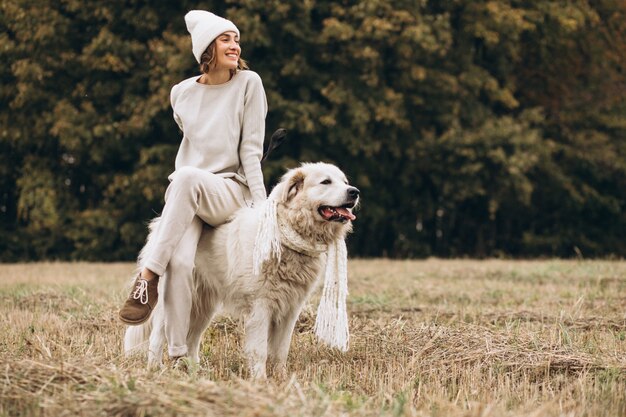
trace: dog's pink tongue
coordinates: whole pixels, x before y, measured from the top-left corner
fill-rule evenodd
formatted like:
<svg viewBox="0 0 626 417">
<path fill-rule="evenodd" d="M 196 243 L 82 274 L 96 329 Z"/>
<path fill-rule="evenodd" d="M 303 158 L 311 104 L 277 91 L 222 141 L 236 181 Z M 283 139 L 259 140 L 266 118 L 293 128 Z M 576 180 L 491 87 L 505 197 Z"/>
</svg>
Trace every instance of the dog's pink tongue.
<svg viewBox="0 0 626 417">
<path fill-rule="evenodd" d="M 356 219 L 356 216 L 353 214 L 348 210 L 347 209 L 342 207 L 338 207 L 337 209 L 336 207 L 336 211 L 344 217 L 347 218 L 352 221 Z"/>
<path fill-rule="evenodd" d="M 333 217 L 334 213 L 331 208 L 327 207 L 325 207 L 322 211 L 323 216 L 327 219 L 329 219 Z"/>
</svg>

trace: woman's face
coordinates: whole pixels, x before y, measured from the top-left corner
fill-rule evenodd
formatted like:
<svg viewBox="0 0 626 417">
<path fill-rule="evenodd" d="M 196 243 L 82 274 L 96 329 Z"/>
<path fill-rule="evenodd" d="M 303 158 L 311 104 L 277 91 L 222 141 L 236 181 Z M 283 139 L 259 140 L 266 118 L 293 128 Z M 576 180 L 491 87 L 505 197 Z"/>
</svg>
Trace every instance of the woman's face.
<svg viewBox="0 0 626 417">
<path fill-rule="evenodd" d="M 215 69 L 224 69 L 233 70 L 237 68 L 239 58 L 241 51 L 239 43 L 239 38 L 236 33 L 232 31 L 228 31 L 218 36 L 215 42 L 215 53 L 216 57 L 215 64 Z"/>
</svg>

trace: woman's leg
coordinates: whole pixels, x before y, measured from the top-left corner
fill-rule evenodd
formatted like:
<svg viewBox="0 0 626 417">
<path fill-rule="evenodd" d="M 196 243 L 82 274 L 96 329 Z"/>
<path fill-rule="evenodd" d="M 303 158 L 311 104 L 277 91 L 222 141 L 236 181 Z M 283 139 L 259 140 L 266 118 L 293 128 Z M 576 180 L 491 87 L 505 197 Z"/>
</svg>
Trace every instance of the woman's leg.
<svg viewBox="0 0 626 417">
<path fill-rule="evenodd" d="M 194 260 L 197 246 L 203 227 L 203 222 L 199 217 L 195 217 L 188 227 L 172 256 L 166 268 L 163 297 L 165 320 L 165 334 L 168 345 L 168 353 L 171 357 L 187 355 L 187 336 L 189 328 L 193 296 L 193 278 Z"/>
<path fill-rule="evenodd" d="M 145 267 L 159 276 L 163 275 L 175 249 L 196 215 L 209 225 L 216 226 L 224 223 L 229 216 L 238 208 L 244 205 L 242 185 L 231 179 L 226 179 L 211 173 L 196 168 L 184 167 L 176 171 L 174 178 L 166 192 L 166 201 L 153 245 L 153 249 L 146 260 Z"/>
<path fill-rule="evenodd" d="M 162 241 L 157 240 L 149 259 L 158 259 L 157 265 L 166 262 L 164 293 L 165 333 L 168 344 L 168 354 L 173 357 L 182 356 L 188 354 L 187 337 L 189 332 L 191 311 L 193 300 L 193 271 L 197 245 L 205 222 L 214 226 L 224 223 L 244 202 L 242 186 L 236 181 L 198 170 L 185 170 L 181 181 L 178 171 L 174 180 L 186 185 L 186 189 L 191 189 L 193 194 L 190 198 L 188 193 L 175 187 L 167 197 L 168 202 L 176 202 L 176 204 L 167 203 L 169 212 L 177 213 L 172 223 L 182 227 L 185 213 L 189 213 L 189 206 L 194 207 L 192 221 L 185 229 L 168 261 L 162 261 L 167 250 L 163 241 L 173 240 L 172 235 L 180 230 L 173 231 Z M 179 210 L 170 210 L 173 206 Z M 162 230 L 159 224 L 159 235 Z M 187 200 L 187 204 L 181 203 Z M 146 267 L 150 268 L 149 262 Z"/>
<path fill-rule="evenodd" d="M 244 205 L 244 187 L 239 183 L 196 168 L 185 167 L 178 169 L 164 196 L 166 203 L 163 209 L 160 221 L 149 244 L 151 249 L 146 259 L 142 273 L 137 279 L 135 288 L 120 311 L 120 318 L 127 324 L 140 324 L 149 318 L 158 298 L 157 289 L 158 277 L 164 274 L 176 248 L 196 215 L 210 225 L 221 225 L 236 209 Z"/>
<path fill-rule="evenodd" d="M 201 189 L 201 179 L 203 171 L 192 168 L 182 168 L 176 175 L 166 190 L 164 207 L 158 224 L 146 247 L 150 248 L 140 273 L 135 282 L 134 288 L 119 313 L 120 319 L 127 324 L 132 325 L 141 324 L 149 318 L 158 300 L 158 277 L 163 276 L 172 255 L 183 235 L 193 220 L 198 207 L 198 195 Z"/>
</svg>

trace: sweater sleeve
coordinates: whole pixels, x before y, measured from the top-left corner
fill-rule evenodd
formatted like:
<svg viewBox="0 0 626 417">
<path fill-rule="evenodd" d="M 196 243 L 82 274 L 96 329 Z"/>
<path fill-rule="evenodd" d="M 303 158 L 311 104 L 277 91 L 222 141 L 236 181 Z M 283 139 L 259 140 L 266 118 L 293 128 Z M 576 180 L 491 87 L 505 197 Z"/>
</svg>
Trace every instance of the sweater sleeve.
<svg viewBox="0 0 626 417">
<path fill-rule="evenodd" d="M 264 184 L 260 161 L 262 157 L 265 131 L 265 119 L 267 112 L 267 103 L 264 89 L 260 78 L 256 73 L 252 73 L 246 87 L 244 102 L 244 111 L 239 156 L 246 180 L 254 202 L 258 204 L 266 199 L 266 190 Z"/>
<path fill-rule="evenodd" d="M 183 129 L 182 121 L 180 117 L 177 113 L 175 108 L 175 104 L 180 92 L 180 84 L 177 84 L 172 87 L 170 94 L 170 99 L 171 105 L 173 112 L 173 117 L 175 121 L 179 127 L 181 131 L 185 131 Z"/>
</svg>

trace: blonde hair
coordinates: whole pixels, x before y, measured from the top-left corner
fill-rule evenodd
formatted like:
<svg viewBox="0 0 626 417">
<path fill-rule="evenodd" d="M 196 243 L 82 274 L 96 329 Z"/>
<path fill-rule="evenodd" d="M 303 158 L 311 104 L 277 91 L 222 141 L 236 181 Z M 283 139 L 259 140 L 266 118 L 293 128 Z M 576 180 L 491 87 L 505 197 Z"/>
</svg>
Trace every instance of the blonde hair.
<svg viewBox="0 0 626 417">
<path fill-rule="evenodd" d="M 210 69 L 214 66 L 216 60 L 215 53 L 215 41 L 212 41 L 203 53 L 202 53 L 200 61 L 200 71 L 203 73 L 209 73 Z M 231 75 L 241 70 L 248 70 L 248 65 L 246 61 L 240 57 L 238 59 L 237 67 L 235 70 L 231 70 Z"/>
</svg>

